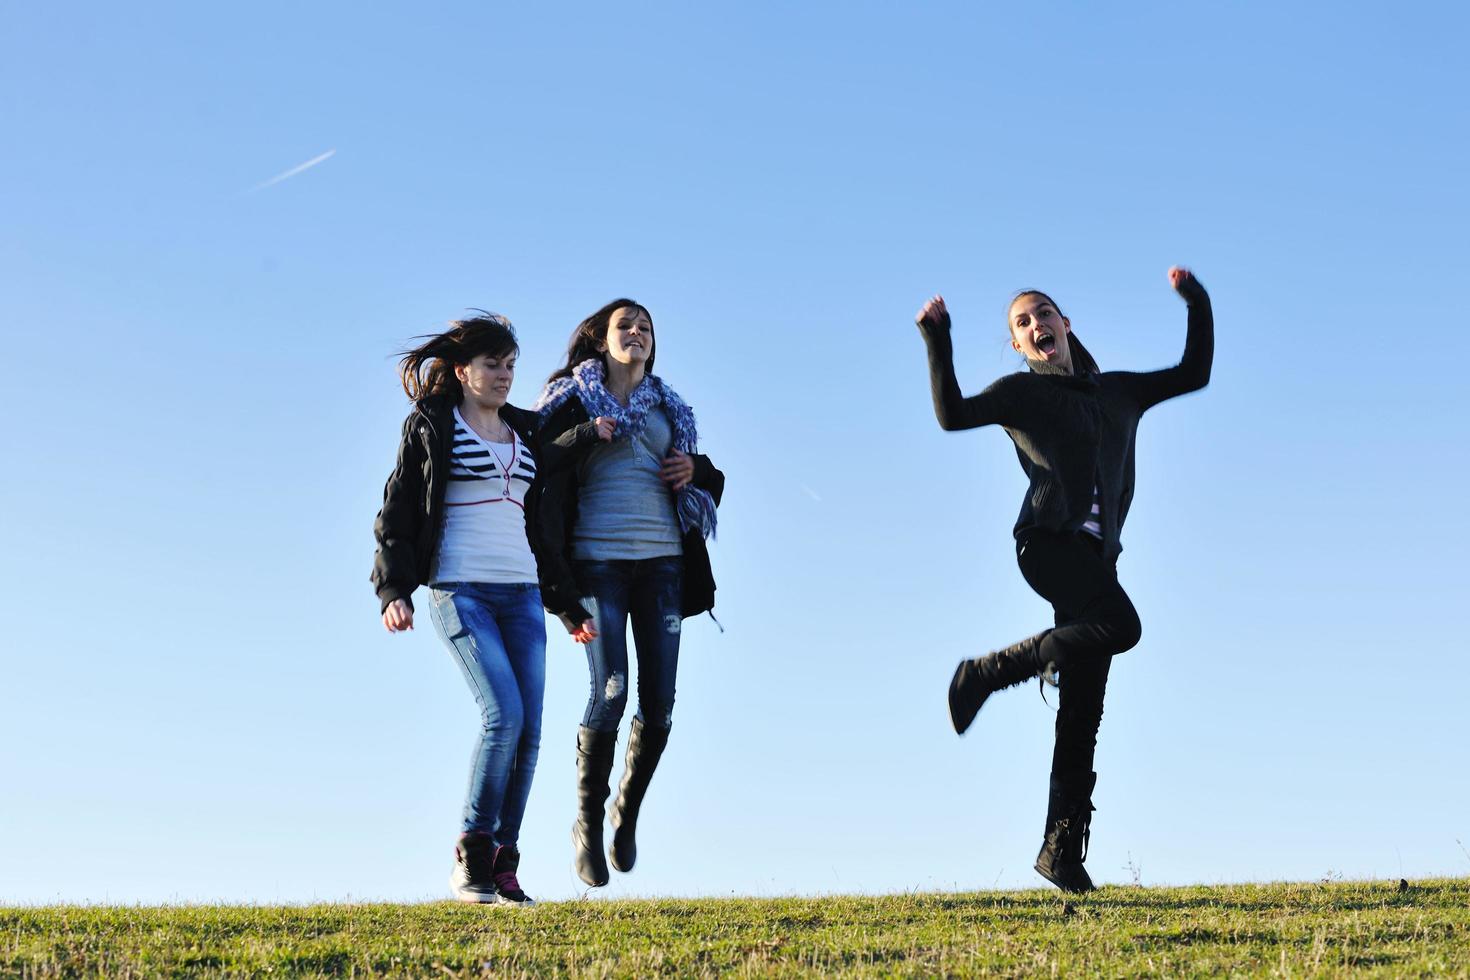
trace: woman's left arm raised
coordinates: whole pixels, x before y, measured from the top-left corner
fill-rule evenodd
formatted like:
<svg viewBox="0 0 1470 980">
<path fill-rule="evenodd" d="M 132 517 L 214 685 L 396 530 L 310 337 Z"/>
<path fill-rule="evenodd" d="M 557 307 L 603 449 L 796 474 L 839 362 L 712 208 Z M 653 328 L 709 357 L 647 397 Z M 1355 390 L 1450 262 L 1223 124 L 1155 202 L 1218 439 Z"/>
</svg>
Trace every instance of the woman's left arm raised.
<svg viewBox="0 0 1470 980">
<path fill-rule="evenodd" d="M 1169 281 L 1188 306 L 1187 335 L 1183 356 L 1176 366 L 1158 371 L 1137 373 L 1118 372 L 1118 376 L 1126 380 L 1134 391 L 1143 411 L 1164 400 L 1204 388 L 1210 381 L 1214 350 L 1213 314 L 1209 295 L 1191 271 L 1175 265 L 1168 272 Z"/>
</svg>

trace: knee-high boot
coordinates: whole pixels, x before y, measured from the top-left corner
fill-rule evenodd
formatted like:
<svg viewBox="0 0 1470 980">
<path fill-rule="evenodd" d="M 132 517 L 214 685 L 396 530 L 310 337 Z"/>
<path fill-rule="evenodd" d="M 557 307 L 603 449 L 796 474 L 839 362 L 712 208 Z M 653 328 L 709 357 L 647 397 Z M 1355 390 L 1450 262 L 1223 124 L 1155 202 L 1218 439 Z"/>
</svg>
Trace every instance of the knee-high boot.
<svg viewBox="0 0 1470 980">
<path fill-rule="evenodd" d="M 669 729 L 646 726 L 641 719 L 634 718 L 626 755 L 625 769 L 620 783 L 618 796 L 612 808 L 611 821 L 614 830 L 613 841 L 609 851 L 612 866 L 621 872 L 631 871 L 636 861 L 636 825 L 640 808 L 654 772 L 668 741 Z"/>
<path fill-rule="evenodd" d="M 965 732 L 986 700 L 992 693 L 1041 675 L 1048 667 L 1040 652 L 1041 642 L 1049 634 L 1048 630 L 1008 647 L 959 664 L 949 685 L 948 699 L 952 722 L 956 732 L 961 734 Z"/>
<path fill-rule="evenodd" d="M 578 813 L 572 829 L 577 874 L 587 884 L 594 887 L 606 885 L 610 876 L 602 851 L 604 806 L 609 793 L 609 779 L 615 752 L 617 731 L 602 732 L 584 726 L 579 728 L 577 742 L 578 794 Z"/>
<path fill-rule="evenodd" d="M 1065 772 L 1052 772 L 1051 778 L 1045 837 L 1035 865 L 1035 870 L 1062 890 L 1070 892 L 1084 892 L 1093 890 L 1095 886 L 1084 866 L 1090 834 L 1091 815 L 1094 809 L 1091 802 L 1091 795 L 1096 779 L 1096 773 L 1084 769 Z"/>
</svg>

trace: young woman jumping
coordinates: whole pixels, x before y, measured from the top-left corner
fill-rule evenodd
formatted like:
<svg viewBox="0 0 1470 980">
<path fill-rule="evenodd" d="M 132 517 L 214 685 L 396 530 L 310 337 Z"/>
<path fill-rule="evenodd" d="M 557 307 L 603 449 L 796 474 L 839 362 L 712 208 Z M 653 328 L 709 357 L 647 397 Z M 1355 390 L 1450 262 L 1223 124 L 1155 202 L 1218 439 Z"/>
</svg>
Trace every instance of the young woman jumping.
<svg viewBox="0 0 1470 980">
<path fill-rule="evenodd" d="M 405 354 L 400 364 L 401 384 L 414 405 L 405 423 L 396 468 L 390 476 L 375 527 L 377 550 L 372 579 L 381 603 L 383 624 L 391 633 L 414 628 L 413 591 L 421 584 L 430 585 L 433 621 L 455 657 L 481 711 L 481 731 L 474 753 L 451 887 L 462 902 L 534 905 L 518 883 L 518 838 L 539 750 L 545 671 L 545 619 L 538 587 L 538 566 L 528 530 L 538 493 L 536 415 L 507 404 L 519 349 L 510 323 L 496 314 L 453 322 L 450 329 Z"/>
<path fill-rule="evenodd" d="M 548 610 L 560 616 L 575 639 L 586 645 L 591 691 L 577 739 L 579 805 L 573 831 L 576 871 L 589 886 L 606 885 L 610 873 L 602 853 L 603 819 L 619 724 L 628 700 L 627 628 L 631 621 L 638 671 L 638 702 L 619 791 L 609 817 L 615 833 L 608 854 L 615 869 L 629 872 L 636 862 L 636 822 L 651 779 L 667 743 L 671 727 L 682 619 L 712 609 L 715 587 L 705 540 L 714 532 L 725 477 L 698 449 L 694 414 L 670 386 L 652 373 L 656 339 L 649 310 L 631 300 L 618 298 L 582 321 L 571 338 L 566 365 L 552 376 L 536 405 L 542 416 L 544 490 L 541 505 L 542 591 Z"/>
<path fill-rule="evenodd" d="M 1090 891 L 1094 886 L 1084 866 L 1091 822 L 1094 754 L 1111 657 L 1138 644 L 1140 621 L 1116 574 L 1120 532 L 1133 497 L 1135 433 L 1141 414 L 1161 401 L 1206 387 L 1213 359 L 1213 320 L 1208 293 L 1187 269 L 1173 267 L 1167 276 L 1189 308 L 1184 356 L 1176 367 L 1152 372 L 1100 372 L 1054 300 L 1032 289 L 1018 294 L 1008 309 L 1008 325 L 1013 348 L 1025 356 L 1029 370 L 1002 378 L 977 395 L 963 398 L 954 375 L 949 315 L 942 297 L 931 298 L 916 318 L 927 347 L 934 408 L 941 428 L 953 432 L 998 423 L 1009 433 L 1030 483 L 1015 529 L 1018 565 L 1029 586 L 1053 606 L 1056 626 L 1006 648 L 959 664 L 948 690 L 949 709 L 956 733 L 964 733 L 990 694 L 1040 675 L 1060 686 L 1045 838 L 1034 869 L 1065 891 Z"/>
</svg>

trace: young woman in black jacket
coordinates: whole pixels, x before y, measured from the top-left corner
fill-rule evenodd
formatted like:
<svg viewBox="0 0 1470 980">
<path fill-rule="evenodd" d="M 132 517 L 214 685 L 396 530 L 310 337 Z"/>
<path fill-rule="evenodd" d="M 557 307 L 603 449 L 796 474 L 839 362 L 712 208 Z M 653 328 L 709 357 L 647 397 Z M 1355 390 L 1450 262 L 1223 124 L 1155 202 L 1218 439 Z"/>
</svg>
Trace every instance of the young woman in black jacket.
<svg viewBox="0 0 1470 980">
<path fill-rule="evenodd" d="M 414 405 L 404 425 L 397 465 L 388 481 L 375 528 L 377 551 L 372 579 L 381 603 L 383 624 L 391 633 L 414 628 L 413 591 L 420 585 L 430 585 L 434 624 L 455 658 L 481 710 L 481 732 L 475 748 L 451 887 L 462 902 L 533 905 L 518 882 L 518 837 L 538 756 L 545 677 L 545 620 L 538 587 L 539 571 L 530 533 L 539 489 L 537 415 L 507 404 L 519 349 L 510 322 L 493 313 L 451 323 L 451 329 L 405 354 L 399 366 L 403 387 Z"/>
<path fill-rule="evenodd" d="M 602 886 L 610 879 L 602 851 L 603 817 L 619 724 L 628 700 L 627 630 L 630 618 L 638 667 L 638 702 L 617 799 L 610 811 L 614 835 L 608 854 L 614 868 L 627 872 L 636 863 L 636 823 L 645 793 L 668 740 L 672 718 L 682 619 L 712 609 L 715 589 L 706 543 L 714 528 L 725 477 L 698 450 L 694 414 L 670 386 L 652 373 L 656 340 L 649 310 L 631 300 L 618 298 L 584 320 L 572 336 L 566 365 L 552 376 L 537 405 L 542 417 L 544 491 L 541 499 L 542 592 L 548 610 L 560 616 L 575 639 L 586 645 L 592 689 L 577 740 L 579 806 L 573 829 L 576 869 L 587 885 Z"/>
<path fill-rule="evenodd" d="M 1038 675 L 1059 685 L 1059 704 L 1044 842 L 1034 868 L 1050 881 L 1066 891 L 1088 891 L 1094 886 L 1083 864 L 1090 832 L 1094 753 L 1111 657 L 1137 645 L 1142 627 L 1130 599 L 1116 579 L 1119 535 L 1133 496 L 1135 432 L 1141 413 L 1163 400 L 1203 388 L 1209 380 L 1213 354 L 1213 320 L 1208 294 L 1187 269 L 1170 268 L 1169 281 L 1189 306 L 1184 356 L 1176 367 L 1152 372 L 1100 372 L 1054 301 L 1044 293 L 1029 290 L 1016 295 L 1007 314 L 1012 346 L 1025 357 L 1030 371 L 1006 376 L 975 396 L 962 397 L 953 371 L 949 316 L 942 297 L 933 297 L 916 318 L 927 347 L 934 407 L 941 427 L 950 432 L 998 423 L 1009 433 L 1030 483 L 1015 530 L 1018 564 L 1028 584 L 1054 607 L 1056 626 L 1001 650 L 958 664 L 948 691 L 949 710 L 956 733 L 964 733 L 990 694 Z"/>
</svg>

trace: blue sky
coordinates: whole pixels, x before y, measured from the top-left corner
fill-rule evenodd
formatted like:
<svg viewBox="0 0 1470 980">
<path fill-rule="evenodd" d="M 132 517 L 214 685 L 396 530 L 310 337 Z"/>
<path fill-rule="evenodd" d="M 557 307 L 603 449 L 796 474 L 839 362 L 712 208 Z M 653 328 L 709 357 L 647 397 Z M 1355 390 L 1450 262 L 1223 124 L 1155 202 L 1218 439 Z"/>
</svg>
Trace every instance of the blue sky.
<svg viewBox="0 0 1470 980">
<path fill-rule="evenodd" d="M 529 405 L 579 319 L 614 295 L 633 295 L 654 311 L 661 372 L 698 411 L 705 448 L 729 478 L 714 557 L 723 634 L 706 618 L 686 624 L 673 740 L 644 812 L 639 866 L 599 895 L 745 895 L 1035 886 L 1054 714 L 1031 687 L 998 696 L 963 740 L 949 730 L 942 694 L 955 662 L 1046 626 L 1050 612 L 1018 576 L 1009 537 L 1025 482 L 999 429 L 947 435 L 934 424 L 914 310 L 942 290 L 955 316 L 958 375 L 969 392 L 1020 365 L 1005 343 L 1005 299 L 1021 286 L 1051 291 L 1104 367 L 1164 367 L 1183 350 L 1184 310 L 1163 276 L 1174 262 L 1192 266 L 1214 297 L 1219 338 L 1212 386 L 1146 416 L 1120 574 L 1144 620 L 1144 641 L 1115 664 L 1100 741 L 1091 870 L 1104 882 L 1174 883 L 1470 874 L 1470 789 L 1461 775 L 1470 651 L 1454 618 L 1464 602 L 1469 428 L 1462 377 L 1467 157 L 1463 11 L 1455 5 L 812 4 L 387 6 L 12 5 L 0 35 L 0 314 L 9 373 L 0 395 L 4 711 L 0 713 L 0 902 L 417 899 L 443 897 L 477 716 L 452 660 L 430 628 L 388 637 L 369 586 L 371 528 L 406 407 L 391 355 L 471 306 L 509 314 L 524 345 L 514 401 Z M 551 900 L 583 894 L 570 865 L 574 736 L 586 694 L 585 659 L 552 621 L 544 747 L 522 842 L 526 889 Z"/>
</svg>

